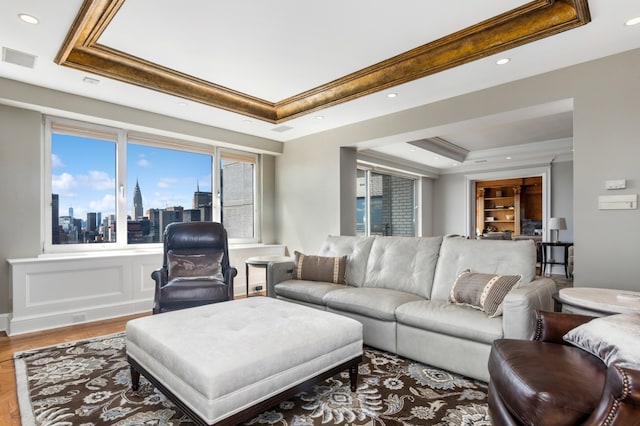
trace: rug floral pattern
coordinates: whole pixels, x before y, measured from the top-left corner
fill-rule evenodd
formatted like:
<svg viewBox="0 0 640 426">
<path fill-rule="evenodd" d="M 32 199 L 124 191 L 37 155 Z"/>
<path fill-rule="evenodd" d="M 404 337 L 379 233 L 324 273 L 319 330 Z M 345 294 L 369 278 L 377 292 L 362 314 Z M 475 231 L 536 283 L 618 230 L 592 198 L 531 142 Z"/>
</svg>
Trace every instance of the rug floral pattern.
<svg viewBox="0 0 640 426">
<path fill-rule="evenodd" d="M 246 425 L 307 426 L 316 425 L 368 426 L 457 425 L 490 425 L 487 409 L 487 384 L 405 359 L 399 356 L 365 347 L 364 359 L 359 368 L 359 381 L 356 393 L 350 391 L 348 371 L 337 375 L 248 421 Z M 21 412 L 33 417 L 31 421 L 39 426 L 94 425 L 132 426 L 136 425 L 163 426 L 192 425 L 190 419 L 142 377 L 138 392 L 131 391 L 130 372 L 125 353 L 126 339 L 124 333 L 19 353 L 14 356 L 18 378 L 18 388 L 27 387 L 31 406 L 21 400 Z"/>
</svg>

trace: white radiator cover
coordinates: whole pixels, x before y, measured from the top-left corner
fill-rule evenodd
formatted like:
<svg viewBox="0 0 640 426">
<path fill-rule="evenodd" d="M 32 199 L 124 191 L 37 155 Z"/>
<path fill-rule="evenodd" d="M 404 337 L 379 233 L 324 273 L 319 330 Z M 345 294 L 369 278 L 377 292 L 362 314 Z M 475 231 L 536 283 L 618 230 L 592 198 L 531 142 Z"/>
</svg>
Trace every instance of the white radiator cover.
<svg viewBox="0 0 640 426">
<path fill-rule="evenodd" d="M 162 250 L 147 250 L 138 252 L 126 251 L 110 253 L 46 256 L 32 258 L 8 259 L 10 266 L 12 312 L 8 314 L 6 329 L 8 335 L 13 335 L 151 311 L 155 284 L 151 277 L 151 272 L 162 265 Z M 245 261 L 247 257 L 267 255 L 284 255 L 285 247 L 281 245 L 249 245 L 230 248 L 230 264 L 239 270 L 234 282 L 234 294 L 245 295 Z"/>
</svg>

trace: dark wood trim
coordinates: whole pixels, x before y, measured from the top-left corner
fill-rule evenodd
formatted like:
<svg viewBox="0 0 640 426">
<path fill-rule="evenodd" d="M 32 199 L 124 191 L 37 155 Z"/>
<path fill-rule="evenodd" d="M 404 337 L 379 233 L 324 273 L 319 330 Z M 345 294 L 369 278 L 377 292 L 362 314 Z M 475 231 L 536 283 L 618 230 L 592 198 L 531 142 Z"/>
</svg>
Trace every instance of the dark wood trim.
<svg viewBox="0 0 640 426">
<path fill-rule="evenodd" d="M 303 391 L 310 389 L 316 384 L 345 370 L 349 369 L 351 391 L 355 392 L 357 385 L 357 380 L 358 376 L 357 371 L 358 365 L 362 360 L 362 355 L 360 355 L 301 383 L 293 386 L 285 390 L 242 411 L 225 418 L 214 424 L 217 426 L 231 426 L 239 424 L 254 417 L 259 414 L 292 397 Z M 139 375 L 141 374 L 186 414 L 198 425 L 205 426 L 211 426 L 167 388 L 157 379 L 134 359 L 127 355 L 127 359 L 131 367 L 132 375 L 132 389 L 136 390 L 138 386 Z"/>
<path fill-rule="evenodd" d="M 534 0 L 522 6 L 467 28 L 312 89 L 274 103 L 190 76 L 99 44 L 97 40 L 126 0 L 85 0 L 55 59 L 57 64 L 89 72 L 259 119 L 276 124 L 313 112 L 430 75 L 587 24 L 591 20 L 587 0 Z"/>
</svg>

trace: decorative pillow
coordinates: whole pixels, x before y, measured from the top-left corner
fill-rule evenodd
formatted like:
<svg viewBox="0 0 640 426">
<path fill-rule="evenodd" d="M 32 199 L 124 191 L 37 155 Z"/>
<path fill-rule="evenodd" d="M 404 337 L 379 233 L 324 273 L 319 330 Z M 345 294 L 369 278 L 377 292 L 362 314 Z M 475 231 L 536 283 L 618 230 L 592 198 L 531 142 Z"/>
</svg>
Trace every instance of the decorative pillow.
<svg viewBox="0 0 640 426">
<path fill-rule="evenodd" d="M 618 314 L 594 319 L 573 329 L 563 336 L 564 340 L 600 358 L 608 366 L 621 362 L 628 362 L 640 365 L 640 313 L 629 313 L 627 314 Z"/>
<path fill-rule="evenodd" d="M 167 253 L 168 263 L 168 280 L 172 280 L 177 278 L 186 279 L 217 279 L 222 281 L 224 278 L 222 274 L 221 262 L 224 253 L 219 251 L 195 254 L 178 254 L 171 250 Z"/>
<path fill-rule="evenodd" d="M 451 302 L 470 306 L 477 309 L 482 310 L 491 318 L 501 315 L 503 310 L 503 301 L 508 292 L 518 284 L 522 280 L 522 275 L 501 275 L 477 273 L 465 269 L 457 278 L 452 288 L 449 299 Z"/>
<path fill-rule="evenodd" d="M 306 255 L 295 250 L 295 260 L 296 266 L 294 270 L 294 278 L 304 280 L 329 282 L 337 284 L 345 284 L 345 276 L 347 256 L 333 257 L 329 257 Z"/>
</svg>

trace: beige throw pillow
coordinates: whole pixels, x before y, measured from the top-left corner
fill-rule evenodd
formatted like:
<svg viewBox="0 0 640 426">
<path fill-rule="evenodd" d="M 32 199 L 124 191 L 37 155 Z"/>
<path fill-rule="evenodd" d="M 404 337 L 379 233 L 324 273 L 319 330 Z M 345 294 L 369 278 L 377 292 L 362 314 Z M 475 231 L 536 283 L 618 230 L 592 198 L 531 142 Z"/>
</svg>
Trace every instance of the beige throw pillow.
<svg viewBox="0 0 640 426">
<path fill-rule="evenodd" d="M 449 299 L 451 302 L 470 306 L 477 309 L 482 310 L 491 318 L 501 315 L 503 310 L 503 301 L 509 291 L 517 285 L 522 279 L 522 275 L 504 275 L 477 273 L 465 269 L 457 278 L 452 288 Z"/>
<path fill-rule="evenodd" d="M 598 357 L 609 366 L 626 361 L 640 366 L 640 313 L 629 313 L 627 314 L 618 314 L 594 319 L 569 331 L 563 338 L 568 342 Z"/>
<path fill-rule="evenodd" d="M 294 270 L 294 278 L 303 280 L 331 282 L 337 284 L 345 284 L 346 260 L 348 256 L 332 257 L 328 257 L 308 255 L 295 251 L 295 260 L 296 266 Z"/>
</svg>

